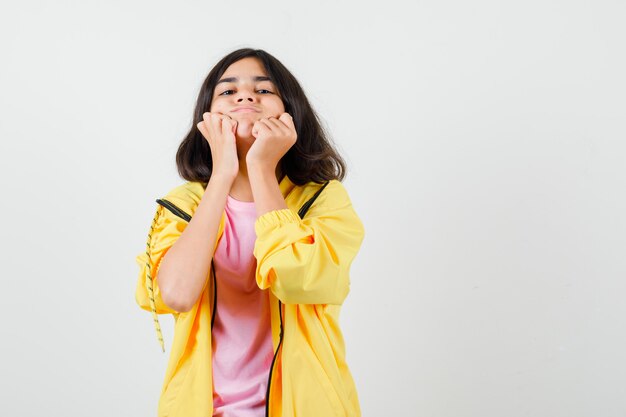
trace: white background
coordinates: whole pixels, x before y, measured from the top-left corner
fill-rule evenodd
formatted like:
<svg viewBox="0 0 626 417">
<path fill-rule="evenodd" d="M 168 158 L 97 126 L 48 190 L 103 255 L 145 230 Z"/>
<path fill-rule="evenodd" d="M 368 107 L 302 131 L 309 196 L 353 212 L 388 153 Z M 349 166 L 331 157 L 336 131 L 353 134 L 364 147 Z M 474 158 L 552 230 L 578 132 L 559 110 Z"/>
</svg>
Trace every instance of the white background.
<svg viewBox="0 0 626 417">
<path fill-rule="evenodd" d="M 625 5 L 620 1 L 478 1 L 303 2 L 27 1 L 3 3 L 0 10 L 0 155 L 1 225 L 0 414 L 7 416 L 154 416 L 173 333 L 171 317 L 161 316 L 168 353 L 161 353 L 150 315 L 135 304 L 136 256 L 143 248 L 158 198 L 183 181 L 175 172 L 175 150 L 189 128 L 198 88 L 214 64 L 229 51 L 246 46 L 264 49 L 282 61 L 298 78 L 349 164 L 345 185 L 366 228 L 366 237 L 351 270 L 352 289 L 341 312 L 349 365 L 356 381 L 364 416 L 491 417 L 626 416 L 626 282 L 626 167 Z"/>
</svg>

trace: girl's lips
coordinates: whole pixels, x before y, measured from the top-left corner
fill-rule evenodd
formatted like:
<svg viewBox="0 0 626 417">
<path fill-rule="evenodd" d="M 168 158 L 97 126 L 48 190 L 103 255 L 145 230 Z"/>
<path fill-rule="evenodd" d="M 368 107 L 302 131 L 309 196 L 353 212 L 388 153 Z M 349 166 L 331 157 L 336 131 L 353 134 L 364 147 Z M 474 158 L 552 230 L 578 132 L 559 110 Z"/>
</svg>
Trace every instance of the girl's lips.
<svg viewBox="0 0 626 417">
<path fill-rule="evenodd" d="M 241 107 L 243 108 L 238 108 L 232 111 L 233 113 L 238 112 L 259 112 L 259 111 L 253 108 L 247 107 Z"/>
</svg>

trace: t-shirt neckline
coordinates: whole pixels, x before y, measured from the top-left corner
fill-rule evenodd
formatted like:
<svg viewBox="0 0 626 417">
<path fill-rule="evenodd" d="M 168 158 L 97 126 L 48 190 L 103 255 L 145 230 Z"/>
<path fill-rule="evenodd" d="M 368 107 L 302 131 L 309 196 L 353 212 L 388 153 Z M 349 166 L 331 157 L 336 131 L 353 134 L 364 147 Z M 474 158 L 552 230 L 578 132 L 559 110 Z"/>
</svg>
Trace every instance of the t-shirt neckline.
<svg viewBox="0 0 626 417">
<path fill-rule="evenodd" d="M 229 194 L 228 194 L 227 198 L 229 206 L 237 207 L 240 208 L 244 208 L 255 209 L 255 202 L 253 201 L 244 201 L 238 200 L 233 197 Z"/>
</svg>

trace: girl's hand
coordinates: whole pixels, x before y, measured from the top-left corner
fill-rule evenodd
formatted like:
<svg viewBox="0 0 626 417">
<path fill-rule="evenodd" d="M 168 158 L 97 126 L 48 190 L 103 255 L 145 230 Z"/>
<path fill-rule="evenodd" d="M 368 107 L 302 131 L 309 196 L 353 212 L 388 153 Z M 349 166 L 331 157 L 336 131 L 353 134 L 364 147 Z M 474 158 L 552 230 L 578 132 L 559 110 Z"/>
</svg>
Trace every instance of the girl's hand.
<svg viewBox="0 0 626 417">
<path fill-rule="evenodd" d="M 287 112 L 280 114 L 279 118 L 273 117 L 265 118 L 261 119 L 254 123 L 252 130 L 252 135 L 256 138 L 254 142 L 247 153 L 246 160 L 247 165 L 266 168 L 274 172 L 279 161 L 296 142 L 297 138 L 296 129 L 291 116 Z"/>
<path fill-rule="evenodd" d="M 225 177 L 234 179 L 237 175 L 239 170 L 239 163 L 237 154 L 235 134 L 238 122 L 232 119 L 228 116 L 218 112 L 205 112 L 203 115 L 203 120 L 196 125 L 209 144 L 211 150 L 213 166 L 212 174 L 224 175 Z"/>
</svg>

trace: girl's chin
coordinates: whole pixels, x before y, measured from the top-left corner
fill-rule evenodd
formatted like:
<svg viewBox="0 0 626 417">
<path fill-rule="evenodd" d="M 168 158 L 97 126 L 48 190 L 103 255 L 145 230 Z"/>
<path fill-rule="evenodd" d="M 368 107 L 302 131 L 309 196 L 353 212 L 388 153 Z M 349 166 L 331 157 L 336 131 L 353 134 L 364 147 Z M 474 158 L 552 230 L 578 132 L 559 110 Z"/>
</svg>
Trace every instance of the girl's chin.
<svg viewBox="0 0 626 417">
<path fill-rule="evenodd" d="M 250 139 L 250 138 L 254 139 L 254 138 L 252 134 L 253 123 L 251 123 L 247 121 L 239 121 L 237 128 L 236 136 L 240 138 L 246 138 Z"/>
</svg>

